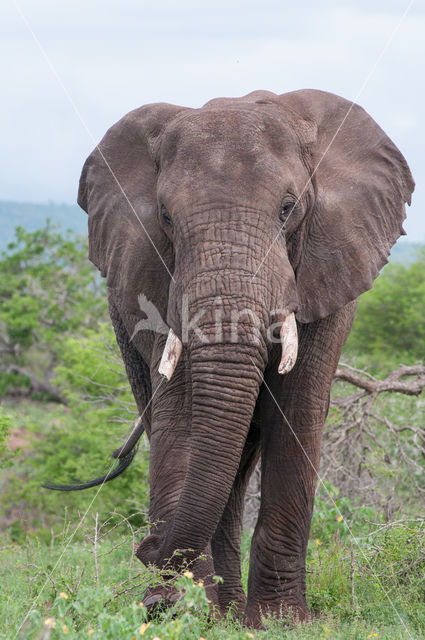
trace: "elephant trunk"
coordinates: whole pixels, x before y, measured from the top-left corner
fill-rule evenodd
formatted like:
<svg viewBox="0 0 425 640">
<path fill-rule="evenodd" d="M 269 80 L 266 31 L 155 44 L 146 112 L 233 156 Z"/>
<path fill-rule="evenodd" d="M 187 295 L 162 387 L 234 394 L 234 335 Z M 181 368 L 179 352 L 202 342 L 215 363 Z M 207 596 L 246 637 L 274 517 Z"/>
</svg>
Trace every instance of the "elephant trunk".
<svg viewBox="0 0 425 640">
<path fill-rule="evenodd" d="M 266 362 L 266 351 L 253 344 L 202 344 L 197 341 L 196 347 L 190 342 L 188 349 L 192 380 L 192 414 L 190 454 L 185 480 L 176 511 L 163 535 L 154 534 L 143 540 L 136 554 L 145 564 L 152 563 L 160 567 L 171 566 L 178 568 L 182 561 L 186 562 L 196 558 L 203 552 L 214 534 L 226 505 L 237 473 L 243 448 L 250 426 Z M 174 555 L 178 549 L 182 553 Z"/>
</svg>

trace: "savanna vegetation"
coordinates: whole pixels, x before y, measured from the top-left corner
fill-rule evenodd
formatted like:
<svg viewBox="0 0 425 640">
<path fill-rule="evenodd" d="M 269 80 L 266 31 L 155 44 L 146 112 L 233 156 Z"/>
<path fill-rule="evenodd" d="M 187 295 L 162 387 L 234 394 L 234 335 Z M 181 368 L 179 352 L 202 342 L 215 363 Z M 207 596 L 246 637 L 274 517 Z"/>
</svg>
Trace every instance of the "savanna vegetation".
<svg viewBox="0 0 425 640">
<path fill-rule="evenodd" d="M 71 234 L 61 234 L 49 224 L 34 233 L 17 228 L 14 241 L 0 259 L 0 477 L 2 499 L 0 506 L 0 639 L 110 638 L 231 639 L 254 638 L 425 638 L 425 460 L 424 395 L 425 375 L 422 358 L 425 351 L 425 252 L 419 253 L 413 263 L 387 265 L 373 290 L 361 296 L 358 314 L 337 374 L 324 439 L 321 473 L 308 552 L 308 600 L 315 619 L 302 627 L 269 620 L 266 631 L 249 631 L 230 616 L 226 621 L 210 620 L 204 592 L 188 572 L 175 577 L 183 599 L 155 621 L 148 622 L 142 600 L 145 587 L 156 578 L 132 556 L 132 546 L 146 533 L 148 497 L 148 441 L 143 439 L 134 462 L 125 474 L 99 488 L 64 494 L 41 489 L 42 482 L 89 478 L 111 468 L 111 454 L 128 430 L 137 414 L 108 318 L 103 282 L 87 261 L 85 241 Z M 255 519 L 259 488 L 256 473 L 250 487 L 243 544 L 243 575 L 247 578 L 250 538 Z"/>
</svg>

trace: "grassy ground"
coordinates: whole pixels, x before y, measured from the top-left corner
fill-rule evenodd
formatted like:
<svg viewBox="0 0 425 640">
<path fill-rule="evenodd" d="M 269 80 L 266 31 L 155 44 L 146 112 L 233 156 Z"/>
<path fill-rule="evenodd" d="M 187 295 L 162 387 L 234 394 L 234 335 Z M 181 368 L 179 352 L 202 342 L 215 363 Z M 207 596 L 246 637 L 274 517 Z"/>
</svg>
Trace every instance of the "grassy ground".
<svg viewBox="0 0 425 640">
<path fill-rule="evenodd" d="M 155 578 L 132 555 L 132 544 L 145 535 L 145 517 L 138 513 L 130 522 L 116 513 L 105 523 L 105 515 L 112 505 L 120 504 L 125 517 L 134 512 L 133 505 L 118 499 L 122 494 L 139 497 L 139 508 L 146 509 L 142 499 L 147 493 L 147 452 L 140 454 L 137 464 L 127 476 L 105 486 L 78 530 L 76 526 L 94 497 L 96 490 L 66 495 L 41 491 L 40 484 L 48 477 L 68 477 L 70 472 L 57 466 L 66 464 L 87 429 L 69 416 L 67 408 L 20 404 L 19 410 L 7 409 L 13 415 L 15 444 L 20 448 L 13 467 L 4 471 L 1 485 L 3 534 L 0 538 L 0 640 L 108 639 L 137 640 L 141 638 L 232 640 L 250 637 L 300 639 L 425 638 L 425 521 L 415 516 L 418 510 L 403 508 L 403 521 L 388 525 L 375 509 L 354 503 L 330 485 L 317 496 L 307 560 L 308 604 L 314 615 L 313 623 L 301 627 L 270 620 L 266 624 L 267 630 L 258 632 L 243 628 L 234 620 L 209 623 L 203 589 L 186 576 L 178 578 L 184 597 L 176 610 L 170 612 L 161 620 L 146 627 L 146 612 L 141 603 L 146 586 Z M 88 466 L 95 452 L 100 460 L 93 465 L 97 469 L 111 449 L 111 443 L 91 428 L 90 439 L 85 446 Z M 245 586 L 248 572 L 250 534 L 245 532 L 243 542 L 243 575 Z M 21 519 L 26 514 L 32 514 L 28 522 Z M 406 484 L 405 492 L 414 499 Z M 100 514 L 96 528 L 96 511 Z"/>
<path fill-rule="evenodd" d="M 0 555 L 1 598 L 0 615 L 0 638 L 10 640 L 17 638 L 32 640 L 57 639 L 110 639 L 169 638 L 221 640 L 249 638 L 352 639 L 375 638 L 393 640 L 400 638 L 425 638 L 425 535 L 423 523 L 404 523 L 385 527 L 373 535 L 350 544 L 349 538 L 335 535 L 328 541 L 311 540 L 308 553 L 308 600 L 316 619 L 310 624 L 301 626 L 285 625 L 280 621 L 267 621 L 267 631 L 250 631 L 231 618 L 224 622 L 208 623 L 208 608 L 203 589 L 190 578 L 183 576 L 177 579 L 184 598 L 175 611 L 170 612 L 162 619 L 146 627 L 146 609 L 141 605 L 144 589 L 154 577 L 132 556 L 132 538 L 140 536 L 140 532 L 132 532 L 125 521 L 115 527 L 110 524 L 96 529 L 94 519 L 90 518 L 83 531 L 85 540 L 67 544 L 76 525 L 69 526 L 48 545 L 32 540 L 21 546 L 3 540 Z M 243 569 L 245 582 L 248 566 L 249 534 L 245 533 L 243 544 Z"/>
</svg>

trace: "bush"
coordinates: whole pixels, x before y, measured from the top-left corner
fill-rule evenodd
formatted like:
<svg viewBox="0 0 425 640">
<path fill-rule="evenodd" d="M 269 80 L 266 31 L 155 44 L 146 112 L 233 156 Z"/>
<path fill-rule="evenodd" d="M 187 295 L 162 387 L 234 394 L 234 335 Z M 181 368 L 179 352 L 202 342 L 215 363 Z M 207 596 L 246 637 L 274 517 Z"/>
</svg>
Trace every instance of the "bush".
<svg viewBox="0 0 425 640">
<path fill-rule="evenodd" d="M 13 455 L 8 445 L 8 439 L 12 425 L 12 417 L 6 413 L 2 407 L 0 407 L 0 469 L 11 465 L 12 463 Z"/>
<path fill-rule="evenodd" d="M 116 510 L 127 517 L 132 517 L 135 525 L 145 521 L 144 515 L 147 511 L 148 481 L 148 465 L 147 440 L 143 439 L 138 456 L 127 471 L 110 483 L 82 491 L 66 493 L 42 489 L 41 485 L 47 481 L 66 484 L 71 481 L 92 479 L 108 471 L 115 462 L 110 454 L 122 441 L 136 415 L 134 402 L 117 348 L 113 343 L 114 337 L 110 325 L 100 325 L 100 332 L 88 331 L 82 338 L 70 337 L 62 342 L 61 357 L 63 362 L 56 370 L 56 381 L 67 400 L 68 406 L 51 405 L 49 410 L 27 404 L 27 415 L 22 411 L 23 405 L 13 412 L 15 421 L 28 435 L 30 449 L 24 449 L 18 456 L 3 490 L 3 514 L 8 513 L 12 503 L 17 517 L 14 521 L 14 540 L 22 541 L 29 532 L 50 538 L 50 528 L 56 530 L 62 526 L 65 507 L 69 511 L 68 516 L 77 518 L 79 510 L 84 510 L 97 495 L 94 507 L 105 519 L 109 512 Z"/>
<path fill-rule="evenodd" d="M 70 232 L 63 237 L 48 222 L 45 228 L 29 233 L 20 227 L 16 228 L 16 241 L 8 245 L 8 252 L 3 252 L 0 262 L 0 344 L 2 355 L 0 366 L 0 397 L 6 393 L 29 390 L 33 397 L 60 400 L 60 392 L 51 385 L 51 377 L 54 367 L 61 362 L 62 339 L 73 333 L 96 328 L 100 319 L 107 319 L 106 302 L 103 284 L 97 273 L 87 260 L 87 240 L 78 239 Z"/>
<path fill-rule="evenodd" d="M 417 261 L 409 265 L 389 264 L 375 282 L 372 290 L 365 293 L 360 297 L 357 315 L 345 350 L 357 354 L 367 354 L 368 364 L 396 363 L 414 364 L 425 354 L 425 249 L 418 254 Z"/>
</svg>

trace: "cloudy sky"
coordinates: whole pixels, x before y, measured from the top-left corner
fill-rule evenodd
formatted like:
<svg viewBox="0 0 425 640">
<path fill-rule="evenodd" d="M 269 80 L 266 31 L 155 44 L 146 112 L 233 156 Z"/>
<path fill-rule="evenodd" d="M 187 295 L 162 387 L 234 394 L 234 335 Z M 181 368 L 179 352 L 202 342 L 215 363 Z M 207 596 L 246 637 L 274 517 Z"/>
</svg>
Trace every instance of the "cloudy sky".
<svg viewBox="0 0 425 640">
<path fill-rule="evenodd" d="M 85 158 L 110 125 L 131 109 L 149 102 L 164 101 L 196 107 L 216 96 L 238 96 L 260 88 L 280 93 L 301 88 L 315 88 L 331 91 L 361 104 L 395 141 L 409 162 L 417 184 L 406 227 L 410 241 L 425 241 L 424 133 L 425 73 L 425 3 L 421 0 L 266 0 L 65 0 L 2 0 L 0 12 L 0 69 L 3 93 L 1 102 L 0 133 L 3 146 L 0 162 L 0 200 L 75 202 L 79 173 Z"/>
</svg>

